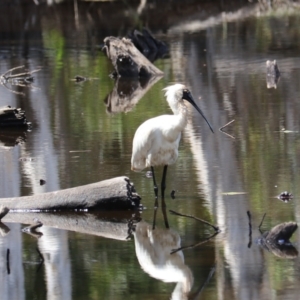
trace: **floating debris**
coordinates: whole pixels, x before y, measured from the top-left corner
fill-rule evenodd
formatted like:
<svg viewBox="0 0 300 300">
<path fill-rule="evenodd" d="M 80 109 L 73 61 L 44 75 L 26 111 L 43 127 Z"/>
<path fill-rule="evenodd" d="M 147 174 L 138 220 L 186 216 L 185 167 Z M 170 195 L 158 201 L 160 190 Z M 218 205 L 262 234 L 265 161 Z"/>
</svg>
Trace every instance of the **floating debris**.
<svg viewBox="0 0 300 300">
<path fill-rule="evenodd" d="M 75 81 L 78 82 L 86 81 L 87 79 L 88 78 L 78 75 L 75 76 Z"/>
<path fill-rule="evenodd" d="M 248 193 L 244 192 L 223 192 L 222 195 L 226 195 L 230 196 L 235 195 L 243 195 Z"/>
<path fill-rule="evenodd" d="M 46 182 L 46 181 L 42 179 L 40 179 L 40 184 L 41 186 L 47 183 Z"/>
<path fill-rule="evenodd" d="M 70 150 L 69 153 L 78 153 L 91 152 L 91 150 Z"/>
<path fill-rule="evenodd" d="M 31 157 L 22 157 L 18 159 L 20 160 L 19 161 L 23 162 L 34 161 L 35 159 Z"/>
<path fill-rule="evenodd" d="M 174 199 L 175 199 L 175 190 L 172 190 L 171 193 L 171 198 Z"/>
<path fill-rule="evenodd" d="M 152 171 L 147 171 L 146 174 L 145 174 L 147 178 L 152 178 L 153 176 Z"/>
<path fill-rule="evenodd" d="M 293 195 L 290 193 L 286 191 L 283 192 L 277 196 L 278 199 L 286 203 L 290 201 L 292 198 L 293 200 Z"/>
<path fill-rule="evenodd" d="M 98 79 L 100 78 L 90 78 L 79 75 L 77 75 L 74 77 L 75 78 L 70 80 L 74 81 L 78 83 L 83 82 L 90 80 L 93 80 Z"/>
</svg>

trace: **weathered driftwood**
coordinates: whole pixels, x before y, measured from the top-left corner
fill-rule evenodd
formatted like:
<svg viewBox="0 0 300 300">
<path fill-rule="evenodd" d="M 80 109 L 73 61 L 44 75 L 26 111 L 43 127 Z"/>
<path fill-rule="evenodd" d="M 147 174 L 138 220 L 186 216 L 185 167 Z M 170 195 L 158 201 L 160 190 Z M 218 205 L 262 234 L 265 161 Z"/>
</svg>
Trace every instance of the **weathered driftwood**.
<svg viewBox="0 0 300 300">
<path fill-rule="evenodd" d="M 153 77 L 140 79 L 134 78 L 126 78 L 122 77 L 116 79 L 115 85 L 113 89 L 104 101 L 107 107 L 107 112 L 112 114 L 114 113 L 127 112 L 132 110 L 139 101 L 156 82 L 161 79 L 162 76 L 151 76 Z"/>
<path fill-rule="evenodd" d="M 265 232 L 258 241 L 261 246 L 271 252 L 275 255 L 282 258 L 294 258 L 298 256 L 298 251 L 289 241 L 294 232 L 297 230 L 297 223 L 293 222 L 286 222 L 278 225 L 274 227 L 269 231 Z"/>
<path fill-rule="evenodd" d="M 76 213 L 14 213 L 14 212 L 7 214 L 3 220 L 5 222 L 28 224 L 32 224 L 36 218 L 43 224 L 43 226 L 56 228 L 99 236 L 107 238 L 125 241 L 128 235 L 128 224 L 132 216 L 132 211 L 121 211 L 117 212 L 107 211 L 103 212 L 99 211 L 100 212 L 86 213 L 84 212 Z M 38 231 L 43 232 L 43 227 Z M 8 227 L 9 223 L 7 223 Z"/>
<path fill-rule="evenodd" d="M 113 36 L 104 38 L 104 46 L 102 49 L 107 56 L 111 61 L 115 70 L 115 77 L 147 77 L 161 75 L 164 73 L 153 65 L 134 45 L 130 39 L 124 38 L 111 37 Z"/>
<path fill-rule="evenodd" d="M 102 181 L 95 183 L 73 188 L 52 192 L 30 196 L 19 197 L 15 198 L 4 198 L 0 199 L 0 204 L 7 207 L 12 210 L 22 211 L 33 210 L 38 210 L 47 211 L 52 210 L 75 209 L 113 209 L 117 210 L 128 209 L 133 209 L 139 207 L 140 201 L 140 196 L 136 193 L 133 185 L 127 177 L 124 176 Z"/>
<path fill-rule="evenodd" d="M 27 120 L 26 117 L 25 112 L 20 109 L 21 108 L 16 109 L 16 108 L 9 106 L 5 106 L 7 107 L 1 107 L 0 110 L 0 127 L 26 126 L 30 126 L 30 124 Z"/>
<path fill-rule="evenodd" d="M 279 80 L 280 76 L 280 72 L 278 68 L 276 60 L 272 61 L 269 61 L 269 59 L 266 63 L 266 74 L 267 88 L 277 88 L 277 84 Z"/>
</svg>

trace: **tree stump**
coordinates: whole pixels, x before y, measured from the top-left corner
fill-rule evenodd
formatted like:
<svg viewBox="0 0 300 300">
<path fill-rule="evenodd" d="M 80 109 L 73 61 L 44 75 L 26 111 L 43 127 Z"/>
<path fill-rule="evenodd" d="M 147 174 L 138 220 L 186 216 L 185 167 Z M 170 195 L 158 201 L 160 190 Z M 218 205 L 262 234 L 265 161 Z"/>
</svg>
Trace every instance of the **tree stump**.
<svg viewBox="0 0 300 300">
<path fill-rule="evenodd" d="M 102 49 L 107 56 L 111 61 L 115 70 L 115 77 L 147 77 L 161 75 L 164 73 L 153 65 L 134 45 L 130 39 L 124 38 L 111 37 L 113 36 L 104 38 L 104 46 Z"/>
</svg>

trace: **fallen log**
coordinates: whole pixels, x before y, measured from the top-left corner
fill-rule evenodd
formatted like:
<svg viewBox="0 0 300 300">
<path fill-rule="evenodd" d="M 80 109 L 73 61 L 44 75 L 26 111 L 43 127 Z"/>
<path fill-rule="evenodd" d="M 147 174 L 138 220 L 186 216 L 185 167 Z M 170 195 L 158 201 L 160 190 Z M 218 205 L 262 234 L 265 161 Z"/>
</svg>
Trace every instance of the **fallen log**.
<svg viewBox="0 0 300 300">
<path fill-rule="evenodd" d="M 141 198 L 136 192 L 133 185 L 130 181 L 128 177 L 122 176 L 86 185 L 68 189 L 29 196 L 10 198 L 4 198 L 0 199 L 0 205 L 5 206 L 11 210 L 16 211 L 46 211 L 72 209 L 112 209 L 116 210 L 135 209 L 139 207 Z"/>
<path fill-rule="evenodd" d="M 32 224 L 36 219 L 45 226 L 87 234 L 118 240 L 122 240 L 126 241 L 128 236 L 128 224 L 132 216 L 132 212 L 128 211 L 122 211 L 116 212 L 108 211 L 104 212 L 98 211 L 99 212 L 87 213 L 83 212 L 77 213 L 63 213 L 59 212 L 55 213 L 15 213 L 13 212 L 6 215 L 3 220 L 9 227 L 9 223 L 13 223 Z M 40 230 L 41 234 L 43 231 L 43 226 Z"/>
<path fill-rule="evenodd" d="M 111 36 L 104 39 L 104 46 L 102 50 L 111 61 L 115 70 L 114 77 L 137 77 L 135 78 L 163 75 L 163 72 L 153 65 L 134 45 L 130 39 L 124 38 L 121 39 L 116 37 Z"/>
</svg>

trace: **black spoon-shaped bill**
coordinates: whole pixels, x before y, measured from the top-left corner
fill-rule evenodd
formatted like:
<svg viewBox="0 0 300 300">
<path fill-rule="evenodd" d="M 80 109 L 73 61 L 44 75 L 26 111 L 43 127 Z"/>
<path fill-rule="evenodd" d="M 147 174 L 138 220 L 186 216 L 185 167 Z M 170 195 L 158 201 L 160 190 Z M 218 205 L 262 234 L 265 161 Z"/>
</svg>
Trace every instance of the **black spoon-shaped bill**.
<svg viewBox="0 0 300 300">
<path fill-rule="evenodd" d="M 185 89 L 183 92 L 182 100 L 183 99 L 187 101 L 192 104 L 194 108 L 198 111 L 205 120 L 209 127 L 212 132 L 214 133 L 214 132 L 211 125 L 210 124 L 199 107 L 196 104 L 192 96 L 190 91 Z"/>
</svg>

